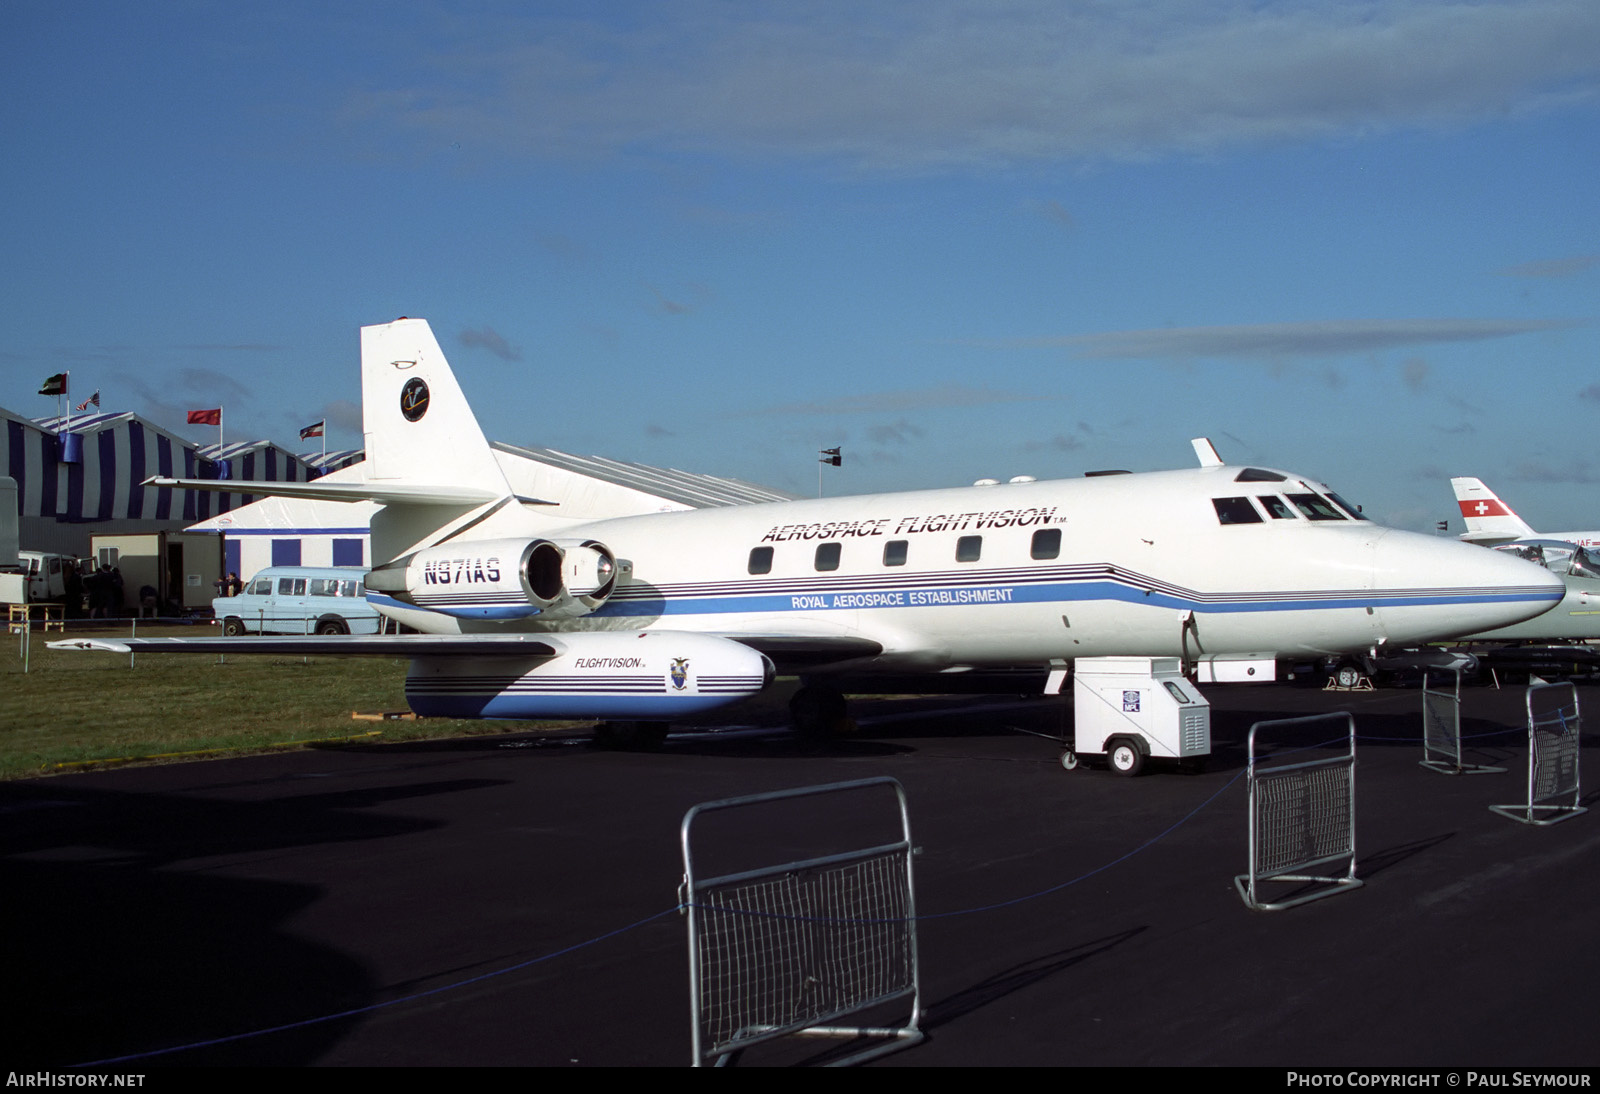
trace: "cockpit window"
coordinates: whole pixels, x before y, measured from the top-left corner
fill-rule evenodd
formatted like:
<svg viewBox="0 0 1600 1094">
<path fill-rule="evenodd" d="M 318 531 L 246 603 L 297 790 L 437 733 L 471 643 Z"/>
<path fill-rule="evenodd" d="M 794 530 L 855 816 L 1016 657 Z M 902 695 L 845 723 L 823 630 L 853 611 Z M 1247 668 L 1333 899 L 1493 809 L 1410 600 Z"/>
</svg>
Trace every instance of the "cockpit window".
<svg viewBox="0 0 1600 1094">
<path fill-rule="evenodd" d="M 1600 560 L 1595 553 L 1585 548 L 1580 547 L 1574 553 L 1569 570 L 1571 575 L 1593 578 L 1600 578 Z"/>
<path fill-rule="evenodd" d="M 1330 491 L 1328 497 L 1347 513 L 1352 519 L 1359 520 L 1367 520 L 1362 513 L 1360 507 L 1352 504 L 1348 502 L 1336 493 Z"/>
<path fill-rule="evenodd" d="M 1600 578 L 1600 559 L 1597 554 L 1575 544 L 1553 541 L 1541 543 L 1516 543 L 1499 546 L 1496 550 L 1515 555 L 1542 566 L 1558 574 L 1591 578 Z"/>
<path fill-rule="evenodd" d="M 1295 519 L 1294 511 L 1290 507 L 1282 498 L 1275 495 L 1264 495 L 1256 497 L 1257 501 L 1273 519 L 1284 519 L 1291 520 Z"/>
<path fill-rule="evenodd" d="M 1236 477 L 1235 482 L 1279 482 L 1286 481 L 1286 477 L 1280 473 L 1258 468 L 1244 468 Z"/>
<path fill-rule="evenodd" d="M 1259 513 L 1246 497 L 1212 498 L 1220 524 L 1231 525 L 1263 522 Z"/>
<path fill-rule="evenodd" d="M 1496 549 L 1512 554 L 1541 566 L 1548 566 L 1548 561 L 1543 547 L 1539 545 L 1510 544 Z"/>
<path fill-rule="evenodd" d="M 1328 500 L 1315 493 L 1294 493 L 1287 496 L 1307 519 L 1314 521 L 1334 521 L 1346 519 L 1345 515 Z"/>
</svg>

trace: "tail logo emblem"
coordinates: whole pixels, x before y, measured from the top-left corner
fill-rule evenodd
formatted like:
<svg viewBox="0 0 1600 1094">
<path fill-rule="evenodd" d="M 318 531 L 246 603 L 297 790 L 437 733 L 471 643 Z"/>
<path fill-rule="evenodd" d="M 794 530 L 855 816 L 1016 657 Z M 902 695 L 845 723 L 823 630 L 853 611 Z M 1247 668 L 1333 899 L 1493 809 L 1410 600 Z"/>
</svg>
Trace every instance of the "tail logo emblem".
<svg viewBox="0 0 1600 1094">
<path fill-rule="evenodd" d="M 400 396 L 400 411 L 407 421 L 416 422 L 427 412 L 429 398 L 428 386 L 420 377 L 413 377 L 403 386 Z"/>
</svg>

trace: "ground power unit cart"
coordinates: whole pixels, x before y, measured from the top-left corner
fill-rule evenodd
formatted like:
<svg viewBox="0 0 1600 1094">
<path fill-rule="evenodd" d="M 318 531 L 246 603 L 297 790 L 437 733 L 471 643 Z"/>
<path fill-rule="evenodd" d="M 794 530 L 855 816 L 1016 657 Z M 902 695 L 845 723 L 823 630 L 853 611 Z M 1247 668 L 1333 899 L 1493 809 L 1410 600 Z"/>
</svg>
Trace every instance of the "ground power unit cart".
<svg viewBox="0 0 1600 1094">
<path fill-rule="evenodd" d="M 1074 664 L 1074 730 L 1072 743 L 1062 751 L 1061 764 L 1067 771 L 1079 767 L 1083 756 L 1104 756 L 1113 771 L 1130 776 L 1141 773 L 1149 758 L 1174 759 L 1191 768 L 1200 767 L 1211 751 L 1209 703 L 1182 673 L 1178 657 L 1120 657 L 1078 658 Z"/>
</svg>

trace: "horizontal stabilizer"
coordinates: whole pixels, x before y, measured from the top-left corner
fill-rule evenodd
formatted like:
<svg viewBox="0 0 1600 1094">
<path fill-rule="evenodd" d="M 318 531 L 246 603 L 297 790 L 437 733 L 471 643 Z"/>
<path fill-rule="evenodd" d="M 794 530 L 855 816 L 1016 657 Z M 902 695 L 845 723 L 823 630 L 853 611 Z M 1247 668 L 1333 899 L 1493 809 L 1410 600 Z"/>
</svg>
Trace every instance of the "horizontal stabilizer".
<svg viewBox="0 0 1600 1094">
<path fill-rule="evenodd" d="M 387 504 L 440 505 L 470 507 L 498 500 L 503 495 L 487 489 L 457 486 L 414 484 L 395 482 L 296 482 L 207 480 L 152 477 L 141 484 L 148 487 L 167 487 L 227 493 L 349 502 L 370 501 Z M 518 498 L 530 504 L 555 504 L 537 499 Z"/>
</svg>

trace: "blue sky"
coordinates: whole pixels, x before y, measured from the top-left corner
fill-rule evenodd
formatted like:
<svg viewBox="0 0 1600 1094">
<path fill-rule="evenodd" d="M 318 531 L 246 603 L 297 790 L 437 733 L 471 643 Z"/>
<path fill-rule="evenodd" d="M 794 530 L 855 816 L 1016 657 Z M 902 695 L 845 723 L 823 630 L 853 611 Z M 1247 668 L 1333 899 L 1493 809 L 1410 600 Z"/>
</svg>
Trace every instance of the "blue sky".
<svg viewBox="0 0 1600 1094">
<path fill-rule="evenodd" d="M 359 4 L 13 3 L 0 5 L 1 254 L 0 407 L 34 416 L 54 411 L 39 382 L 70 368 L 75 402 L 99 388 L 105 410 L 131 409 L 200 440 L 184 409 L 225 405 L 229 438 L 270 437 L 293 447 L 298 427 L 327 415 L 330 447 L 359 446 L 357 327 L 406 315 L 429 318 L 491 438 L 746 478 L 808 494 L 816 489 L 816 449 L 843 444 L 846 466 L 826 472 L 830 494 L 965 484 L 980 477 L 1190 466 L 1189 437 L 1210 435 L 1225 458 L 1316 475 L 1387 522 L 1422 530 L 1455 513 L 1448 476 L 1480 475 L 1538 528 L 1600 524 L 1600 6 L 1589 0 L 1355 3 L 1088 2 Z"/>
</svg>

